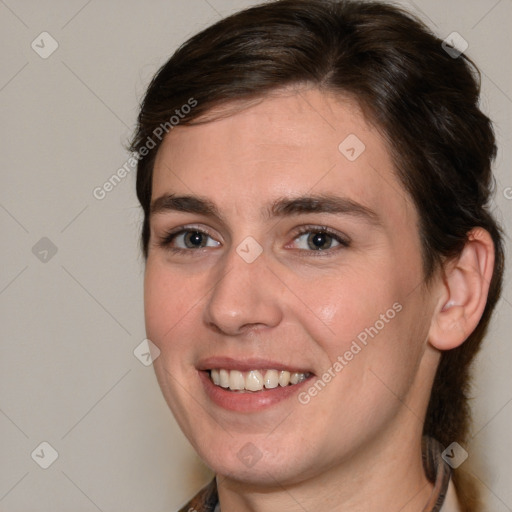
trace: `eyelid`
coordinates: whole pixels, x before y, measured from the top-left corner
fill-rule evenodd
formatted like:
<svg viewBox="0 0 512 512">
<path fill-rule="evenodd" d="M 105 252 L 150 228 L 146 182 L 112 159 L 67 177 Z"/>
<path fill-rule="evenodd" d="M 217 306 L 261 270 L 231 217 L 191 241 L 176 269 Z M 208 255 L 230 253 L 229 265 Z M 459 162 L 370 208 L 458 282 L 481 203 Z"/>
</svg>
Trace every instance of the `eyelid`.
<svg viewBox="0 0 512 512">
<path fill-rule="evenodd" d="M 349 247 L 351 244 L 351 239 L 346 235 L 326 226 L 320 225 L 305 225 L 297 227 L 293 231 L 293 235 L 292 243 L 301 236 L 308 233 L 320 232 L 325 233 L 334 238 L 340 245 L 333 248 L 317 251 L 302 249 L 297 249 L 297 252 L 313 254 L 316 256 L 321 256 L 326 255 L 340 249 Z M 170 245 L 177 236 L 185 232 L 196 231 L 204 234 L 211 238 L 220 244 L 223 244 L 217 238 L 208 228 L 194 224 L 182 225 L 167 231 L 163 235 L 159 237 L 156 243 L 160 247 L 178 253 L 202 252 L 206 247 L 194 249 L 186 249 L 174 247 Z M 285 247 L 286 248 L 291 244 L 286 244 Z"/>
<path fill-rule="evenodd" d="M 350 246 L 351 240 L 348 236 L 341 233 L 333 229 L 326 226 L 318 225 L 305 225 L 298 227 L 294 233 L 292 242 L 296 240 L 300 236 L 307 233 L 316 232 L 320 232 L 325 233 L 334 238 L 338 243 L 339 241 L 341 247 L 345 248 Z M 336 248 L 329 249 L 321 251 L 305 251 L 308 252 L 313 252 L 326 253 L 329 251 L 337 249 Z"/>
<path fill-rule="evenodd" d="M 178 252 L 186 251 L 188 252 L 197 251 L 205 248 L 193 249 L 186 249 L 171 247 L 170 245 L 175 238 L 179 235 L 185 232 L 196 231 L 206 235 L 219 243 L 221 243 L 207 228 L 192 224 L 190 225 L 182 225 L 164 232 L 164 234 L 158 237 L 157 244 L 159 247 Z"/>
</svg>

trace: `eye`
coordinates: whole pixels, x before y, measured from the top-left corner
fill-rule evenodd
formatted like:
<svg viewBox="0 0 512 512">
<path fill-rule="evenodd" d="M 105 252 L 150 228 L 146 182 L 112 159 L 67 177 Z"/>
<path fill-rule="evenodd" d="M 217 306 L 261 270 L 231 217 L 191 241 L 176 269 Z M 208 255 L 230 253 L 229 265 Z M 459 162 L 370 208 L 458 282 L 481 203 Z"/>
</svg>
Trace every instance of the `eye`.
<svg viewBox="0 0 512 512">
<path fill-rule="evenodd" d="M 294 240 L 295 249 L 296 248 L 300 250 L 315 251 L 324 251 L 338 247 L 349 247 L 349 242 L 336 233 L 332 233 L 328 228 L 318 228 L 314 229 L 310 228 L 304 228 Z"/>
<path fill-rule="evenodd" d="M 160 246 L 173 250 L 180 251 L 193 250 L 208 247 L 217 247 L 221 244 L 215 240 L 206 232 L 198 229 L 181 229 L 178 231 L 171 232 L 164 236 L 160 242 Z"/>
</svg>

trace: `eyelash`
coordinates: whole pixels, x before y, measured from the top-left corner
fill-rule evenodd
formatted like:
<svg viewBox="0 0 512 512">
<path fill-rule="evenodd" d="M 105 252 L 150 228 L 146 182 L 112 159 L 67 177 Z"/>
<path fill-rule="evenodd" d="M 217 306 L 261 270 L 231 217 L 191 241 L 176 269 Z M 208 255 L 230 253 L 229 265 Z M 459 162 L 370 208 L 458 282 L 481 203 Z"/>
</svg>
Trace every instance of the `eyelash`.
<svg viewBox="0 0 512 512">
<path fill-rule="evenodd" d="M 297 229 L 293 236 L 293 241 L 305 234 L 312 233 L 324 233 L 330 236 L 341 245 L 329 249 L 316 251 L 312 250 L 300 249 L 301 253 L 306 252 L 317 257 L 327 256 L 330 253 L 337 250 L 350 247 L 351 242 L 348 238 L 341 235 L 327 226 L 321 226 L 316 225 L 312 226 L 303 226 Z M 199 228 L 192 225 L 184 227 L 177 228 L 166 233 L 157 242 L 158 247 L 163 248 L 175 254 L 188 254 L 196 252 L 203 252 L 196 249 L 187 249 L 172 247 L 171 244 L 177 236 L 193 231 L 198 232 L 214 239 L 211 233 L 207 230 L 203 228 Z"/>
<path fill-rule="evenodd" d="M 196 252 L 203 252 L 196 249 L 185 249 L 173 247 L 170 245 L 176 237 L 182 234 L 190 232 L 198 232 L 207 236 L 213 239 L 214 238 L 208 230 L 191 225 L 191 226 L 180 227 L 172 230 L 166 233 L 161 237 L 157 243 L 159 248 L 163 248 L 167 250 L 176 254 L 191 253 Z"/>
<path fill-rule="evenodd" d="M 322 257 L 332 255 L 332 253 L 342 249 L 348 248 L 350 245 L 350 240 L 345 236 L 343 236 L 334 230 L 326 226 L 310 225 L 305 225 L 297 229 L 293 236 L 293 241 L 305 234 L 314 233 L 323 233 L 333 238 L 340 245 L 335 247 L 323 250 L 316 250 L 318 251 L 303 249 L 298 250 L 301 255 L 308 252 L 307 256 Z"/>
</svg>

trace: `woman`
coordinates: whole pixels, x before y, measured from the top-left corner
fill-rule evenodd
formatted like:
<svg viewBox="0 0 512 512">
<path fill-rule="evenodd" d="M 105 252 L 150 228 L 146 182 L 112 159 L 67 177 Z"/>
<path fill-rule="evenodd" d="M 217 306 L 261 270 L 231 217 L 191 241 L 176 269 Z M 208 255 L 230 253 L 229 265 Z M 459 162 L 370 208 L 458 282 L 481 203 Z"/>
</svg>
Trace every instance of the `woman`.
<svg viewBox="0 0 512 512">
<path fill-rule="evenodd" d="M 471 63 L 451 41 L 442 42 L 410 14 L 380 2 L 284 0 L 250 8 L 217 23 L 186 42 L 156 74 L 144 99 L 132 148 L 138 155 L 137 193 L 144 212 L 142 247 L 146 258 L 145 303 L 147 334 L 162 354 L 153 362 L 160 387 L 181 428 L 204 461 L 216 472 L 216 479 L 181 510 L 226 512 L 291 510 L 478 511 L 477 492 L 463 467 L 470 415 L 468 405 L 469 366 L 480 345 L 501 289 L 503 253 L 500 229 L 487 208 L 492 180 L 491 166 L 496 150 L 491 122 L 478 108 L 479 87 Z"/>
</svg>

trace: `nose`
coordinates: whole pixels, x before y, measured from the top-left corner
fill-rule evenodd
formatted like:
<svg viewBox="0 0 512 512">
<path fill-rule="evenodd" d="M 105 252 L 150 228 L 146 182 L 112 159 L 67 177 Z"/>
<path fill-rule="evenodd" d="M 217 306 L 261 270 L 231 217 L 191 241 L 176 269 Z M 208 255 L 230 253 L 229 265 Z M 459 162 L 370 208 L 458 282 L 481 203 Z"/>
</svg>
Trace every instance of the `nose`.
<svg viewBox="0 0 512 512">
<path fill-rule="evenodd" d="M 279 301 L 283 291 L 279 289 L 279 282 L 268 268 L 264 252 L 255 261 L 248 263 L 233 249 L 226 257 L 225 264 L 220 268 L 212 291 L 207 301 L 204 311 L 204 322 L 215 330 L 226 335 L 234 336 L 243 334 L 249 331 L 277 326 L 282 321 L 282 305 Z"/>
</svg>

